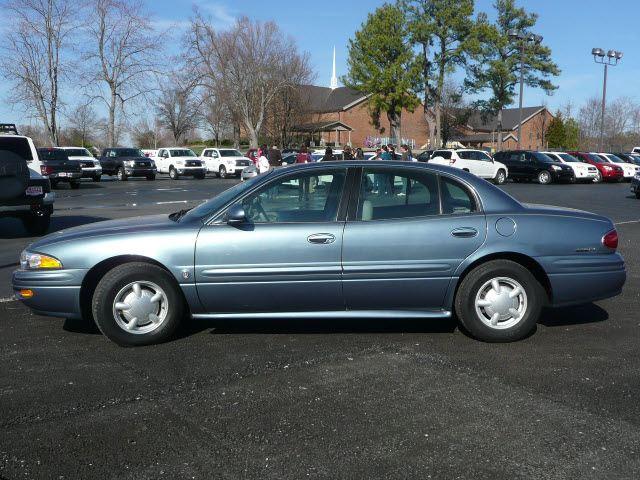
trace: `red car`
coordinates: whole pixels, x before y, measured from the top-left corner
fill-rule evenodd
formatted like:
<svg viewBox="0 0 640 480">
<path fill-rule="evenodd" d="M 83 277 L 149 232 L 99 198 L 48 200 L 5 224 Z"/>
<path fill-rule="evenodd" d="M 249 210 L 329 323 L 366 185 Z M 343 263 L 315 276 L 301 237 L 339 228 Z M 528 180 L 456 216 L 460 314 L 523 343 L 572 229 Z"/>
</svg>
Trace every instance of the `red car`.
<svg viewBox="0 0 640 480">
<path fill-rule="evenodd" d="M 623 180 L 624 176 L 623 170 L 621 167 L 608 162 L 598 156 L 599 155 L 584 152 L 571 151 L 573 152 L 566 152 L 582 161 L 582 162 L 590 164 L 594 166 L 598 169 L 598 177 L 597 182 L 604 181 L 614 181 L 618 182 Z"/>
<path fill-rule="evenodd" d="M 247 152 L 245 156 L 250 159 L 251 159 L 254 165 L 257 165 L 258 153 L 258 149 L 256 148 L 250 148 Z"/>
</svg>

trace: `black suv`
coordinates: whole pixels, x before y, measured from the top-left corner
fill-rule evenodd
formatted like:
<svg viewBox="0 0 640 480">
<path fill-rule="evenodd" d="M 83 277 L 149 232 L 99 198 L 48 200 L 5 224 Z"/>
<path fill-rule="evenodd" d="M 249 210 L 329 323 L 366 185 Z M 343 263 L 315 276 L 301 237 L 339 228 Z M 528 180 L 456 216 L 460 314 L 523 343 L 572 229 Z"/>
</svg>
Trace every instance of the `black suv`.
<svg viewBox="0 0 640 480">
<path fill-rule="evenodd" d="M 118 180 L 126 181 L 130 177 L 146 177 L 147 180 L 155 180 L 157 169 L 154 161 L 145 156 L 141 150 L 134 148 L 119 148 L 111 147 L 103 150 L 99 160 L 102 167 L 102 174 L 117 175 Z"/>
<path fill-rule="evenodd" d="M 40 164 L 35 146 L 29 137 L 19 136 L 14 124 L 0 124 L 0 217 L 12 217 L 21 219 L 26 230 L 32 235 L 41 235 L 48 230 L 52 213 L 55 196 L 51 191 L 49 179 L 40 175 Z"/>
<path fill-rule="evenodd" d="M 540 152 L 527 150 L 513 150 L 511 151 L 502 151 L 495 154 L 494 159 L 506 165 L 509 171 L 509 176 L 514 182 L 525 181 L 536 181 L 541 184 L 547 184 L 561 181 L 574 182 L 575 178 L 573 170 L 570 166 L 555 161 L 546 155 Z"/>
<path fill-rule="evenodd" d="M 70 184 L 71 188 L 76 189 L 80 188 L 80 180 L 82 177 L 82 170 L 79 163 L 74 161 L 69 160 L 67 152 L 59 148 L 38 148 L 38 155 L 42 164 L 41 169 L 42 175 L 47 176 L 51 183 L 51 187 L 55 189 L 59 183 L 66 182 Z"/>
</svg>

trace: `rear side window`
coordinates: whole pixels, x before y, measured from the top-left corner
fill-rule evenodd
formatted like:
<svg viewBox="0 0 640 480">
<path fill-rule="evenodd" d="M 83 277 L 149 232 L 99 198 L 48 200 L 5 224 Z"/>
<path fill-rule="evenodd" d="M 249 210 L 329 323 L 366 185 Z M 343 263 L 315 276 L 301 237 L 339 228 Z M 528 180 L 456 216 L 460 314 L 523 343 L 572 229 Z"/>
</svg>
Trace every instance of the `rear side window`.
<svg viewBox="0 0 640 480">
<path fill-rule="evenodd" d="M 33 160 L 32 152 L 27 139 L 23 138 L 8 136 L 0 136 L 0 150 L 9 151 L 19 156 L 25 160 L 29 161 Z"/>
<path fill-rule="evenodd" d="M 465 214 L 472 213 L 477 211 L 477 206 L 474 197 L 468 190 L 468 189 L 458 182 L 446 177 L 441 177 L 441 187 L 442 209 L 442 214 Z"/>
<path fill-rule="evenodd" d="M 459 158 L 467 160 L 475 160 L 476 158 L 474 154 L 476 152 L 468 151 L 459 151 L 458 154 Z"/>
<path fill-rule="evenodd" d="M 67 153 L 65 151 L 56 149 L 39 149 L 38 152 L 41 160 L 46 161 L 50 161 L 54 160 L 59 161 L 63 161 L 68 159 Z"/>
<path fill-rule="evenodd" d="M 435 157 L 439 156 L 445 159 L 451 159 L 452 155 L 452 152 L 450 151 L 436 151 L 435 153 L 434 151 L 433 157 Z"/>
</svg>

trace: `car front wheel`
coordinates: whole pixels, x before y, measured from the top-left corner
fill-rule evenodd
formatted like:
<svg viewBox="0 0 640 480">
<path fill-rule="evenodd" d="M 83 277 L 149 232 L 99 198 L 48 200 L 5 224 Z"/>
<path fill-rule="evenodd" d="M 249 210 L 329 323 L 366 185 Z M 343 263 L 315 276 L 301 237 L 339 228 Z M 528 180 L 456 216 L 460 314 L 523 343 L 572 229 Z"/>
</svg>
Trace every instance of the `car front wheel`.
<svg viewBox="0 0 640 480">
<path fill-rule="evenodd" d="M 128 179 L 128 178 L 124 170 L 124 168 L 120 167 L 117 171 L 117 179 L 120 181 L 127 181 Z"/>
<path fill-rule="evenodd" d="M 496 184 L 501 185 L 505 183 L 506 181 L 506 174 L 504 170 L 500 169 L 497 173 L 495 178 L 495 182 Z"/>
<path fill-rule="evenodd" d="M 116 267 L 110 271 L 100 280 L 93 295 L 92 310 L 96 323 L 101 332 L 111 340 L 122 346 L 138 346 L 160 343 L 169 339 L 174 333 L 181 321 L 184 313 L 184 301 L 173 278 L 163 269 L 157 266 L 139 262 L 133 262 Z"/>
<path fill-rule="evenodd" d="M 225 179 L 227 176 L 227 172 L 225 167 L 224 166 L 220 166 L 219 171 L 219 178 Z"/>
<path fill-rule="evenodd" d="M 169 174 L 170 178 L 173 180 L 175 180 L 179 178 L 178 172 L 177 171 L 174 167 L 170 167 Z"/>
<path fill-rule="evenodd" d="M 510 342 L 524 338 L 533 330 L 539 317 L 543 302 L 544 291 L 533 275 L 523 266 L 515 262 L 507 260 L 494 260 L 481 265 L 469 273 L 460 284 L 455 300 L 455 311 L 461 323 L 472 336 L 480 340 L 490 342 Z"/>
<path fill-rule="evenodd" d="M 548 184 L 552 182 L 552 178 L 550 173 L 548 171 L 544 170 L 538 173 L 538 182 L 541 184 Z"/>
</svg>

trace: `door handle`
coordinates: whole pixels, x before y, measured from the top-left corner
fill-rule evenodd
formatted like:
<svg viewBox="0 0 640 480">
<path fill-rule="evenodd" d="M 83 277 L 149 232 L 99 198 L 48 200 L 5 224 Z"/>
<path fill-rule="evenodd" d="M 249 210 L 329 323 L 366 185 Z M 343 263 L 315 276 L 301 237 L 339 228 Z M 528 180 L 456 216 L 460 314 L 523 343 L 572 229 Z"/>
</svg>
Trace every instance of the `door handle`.
<svg viewBox="0 0 640 480">
<path fill-rule="evenodd" d="M 462 238 L 471 238 L 477 236 L 478 232 L 477 229 L 470 227 L 461 227 L 455 229 L 451 231 L 451 235 L 455 237 Z"/>
<path fill-rule="evenodd" d="M 313 234 L 307 237 L 308 243 L 319 244 L 332 244 L 335 240 L 335 236 L 331 234 L 321 233 L 316 233 L 318 234 Z"/>
</svg>

